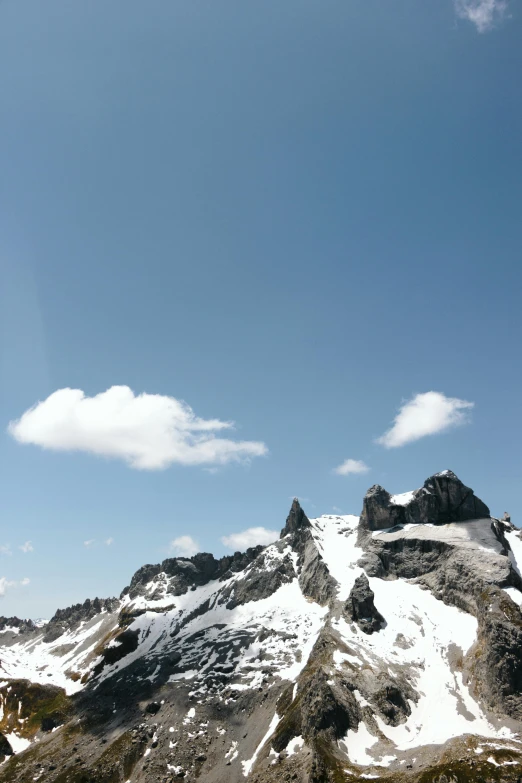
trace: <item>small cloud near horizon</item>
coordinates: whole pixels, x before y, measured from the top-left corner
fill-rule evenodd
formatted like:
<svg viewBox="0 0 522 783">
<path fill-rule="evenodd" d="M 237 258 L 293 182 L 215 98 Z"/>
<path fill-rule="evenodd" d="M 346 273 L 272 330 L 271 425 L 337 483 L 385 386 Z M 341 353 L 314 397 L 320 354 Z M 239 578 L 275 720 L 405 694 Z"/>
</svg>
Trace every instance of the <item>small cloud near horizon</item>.
<svg viewBox="0 0 522 783">
<path fill-rule="evenodd" d="M 19 546 L 19 548 L 23 553 L 27 553 L 35 551 L 31 541 L 29 540 L 23 544 Z"/>
<path fill-rule="evenodd" d="M 243 551 L 251 547 L 259 545 L 267 545 L 276 541 L 279 537 L 279 532 L 262 527 L 252 527 L 240 532 L 221 537 L 221 542 L 228 548 L 234 551 Z"/>
<path fill-rule="evenodd" d="M 252 458 L 266 455 L 269 451 L 263 442 L 234 440 L 220 437 L 216 433 L 234 428 L 234 422 L 197 417 L 191 407 L 181 400 L 164 395 L 144 393 L 137 395 L 127 386 L 113 386 L 101 393 L 88 398 L 81 389 L 62 388 L 26 411 L 19 419 L 10 422 L 8 432 L 18 443 L 36 445 L 49 450 L 66 452 L 79 451 L 109 458 L 121 459 L 135 470 L 163 470 L 174 464 L 189 466 L 220 466 L 231 463 L 248 463 Z"/>
<path fill-rule="evenodd" d="M 94 539 L 84 540 L 83 544 L 86 548 L 90 548 L 91 547 L 95 544 L 96 540 Z"/>
<path fill-rule="evenodd" d="M 364 474 L 370 471 L 370 467 L 365 464 L 362 460 L 350 459 L 346 459 L 343 463 L 335 468 L 333 472 L 338 475 L 344 476 L 349 475 Z"/>
<path fill-rule="evenodd" d="M 474 24 L 479 33 L 484 33 L 492 29 L 500 23 L 506 15 L 508 4 L 506 0 L 455 0 L 455 7 L 457 16 Z"/>
<path fill-rule="evenodd" d="M 110 537 L 106 539 L 104 543 L 105 543 L 106 546 L 111 546 L 114 542 L 114 538 L 112 537 Z"/>
<path fill-rule="evenodd" d="M 0 554 L 5 555 L 11 556 L 12 552 L 10 544 L 2 544 L 4 545 L 0 545 Z"/>
<path fill-rule="evenodd" d="M 169 545 L 169 552 L 175 556 L 185 557 L 190 558 L 200 551 L 199 543 L 195 539 L 188 535 L 182 535 L 171 541 Z"/>
</svg>

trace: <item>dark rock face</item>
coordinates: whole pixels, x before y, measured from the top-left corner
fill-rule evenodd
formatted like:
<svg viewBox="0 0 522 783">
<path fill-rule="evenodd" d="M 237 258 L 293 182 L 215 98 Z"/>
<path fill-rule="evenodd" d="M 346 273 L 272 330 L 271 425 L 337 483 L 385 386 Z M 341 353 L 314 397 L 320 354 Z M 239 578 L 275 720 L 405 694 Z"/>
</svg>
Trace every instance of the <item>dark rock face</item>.
<svg viewBox="0 0 522 783">
<path fill-rule="evenodd" d="M 478 642 L 475 655 L 476 660 L 475 671 L 479 681 L 483 696 L 488 703 L 503 710 L 506 714 L 518 720 L 522 719 L 522 658 L 520 654 L 522 647 L 522 615 L 519 608 L 506 593 L 495 586 L 491 586 L 481 594 L 478 613 L 479 625 Z"/>
<path fill-rule="evenodd" d="M 0 759 L 4 760 L 6 756 L 11 756 L 14 752 L 9 742 L 5 736 L 1 731 L 0 734 Z"/>
<path fill-rule="evenodd" d="M 168 595 L 178 596 L 187 592 L 190 588 L 202 586 L 214 579 L 227 579 L 233 574 L 244 570 L 250 563 L 254 561 L 264 548 L 263 546 L 255 546 L 247 549 L 245 553 L 238 552 L 216 559 L 211 553 L 199 553 L 190 558 L 168 558 L 160 564 L 148 564 L 140 568 L 133 576 L 129 587 L 123 590 L 121 597 L 127 594 L 134 598 L 145 593 L 145 585 L 164 574 L 169 578 Z"/>
<path fill-rule="evenodd" d="M 139 635 L 137 631 L 129 628 L 119 633 L 113 640 L 117 645 L 105 647 L 102 652 L 102 659 L 97 665 L 94 670 L 95 675 L 99 674 L 106 665 L 112 665 L 137 649 L 139 641 Z"/>
<path fill-rule="evenodd" d="M 475 496 L 473 490 L 463 484 L 452 471 L 445 471 L 427 479 L 422 487 L 414 492 L 411 501 L 405 505 L 394 504 L 391 495 L 381 485 L 375 485 L 369 489 L 364 499 L 362 519 L 369 530 L 379 530 L 409 523 L 428 523 L 441 524 L 475 519 L 488 518 L 490 514 L 489 509 L 480 499 Z"/>
<path fill-rule="evenodd" d="M 302 594 L 322 605 L 326 605 L 337 593 L 337 583 L 332 577 L 326 564 L 315 544 L 309 531 L 304 531 L 303 539 L 300 546 L 301 554 L 298 563 L 300 570 L 298 579 Z"/>
<path fill-rule="evenodd" d="M 316 545 L 311 532 L 311 523 L 301 507 L 298 499 L 294 498 L 285 526 L 281 531 L 280 539 L 290 536 L 291 547 L 299 554 L 297 565 L 299 585 L 304 595 L 323 606 L 336 594 L 336 582 L 331 576 L 327 566 Z"/>
<path fill-rule="evenodd" d="M 82 604 L 77 604 L 67 608 L 57 610 L 45 628 L 45 633 L 44 642 L 50 642 L 55 640 L 67 630 L 76 627 L 80 622 L 90 620 L 104 610 L 111 612 L 117 608 L 118 602 L 116 598 L 102 599 L 96 598 L 92 600 L 88 599 Z"/>
<path fill-rule="evenodd" d="M 284 584 L 292 581 L 295 577 L 295 571 L 291 557 L 287 555 L 279 560 L 270 562 L 264 552 L 261 552 L 246 573 L 244 577 L 234 583 L 222 592 L 222 601 L 226 601 L 227 608 L 232 609 L 239 605 L 252 601 L 257 601 L 269 597 Z M 277 546 L 283 548 L 280 542 Z"/>
<path fill-rule="evenodd" d="M 298 499 L 294 498 L 291 508 L 284 527 L 281 532 L 281 538 L 290 533 L 294 533 L 304 528 L 308 528 L 312 525 L 301 507 Z"/>
<path fill-rule="evenodd" d="M 367 576 L 362 573 L 355 581 L 345 606 L 345 611 L 350 621 L 356 622 L 363 632 L 370 634 L 381 629 L 385 624 L 385 620 L 375 607 L 374 600 L 374 594 L 370 587 Z"/>
<path fill-rule="evenodd" d="M 405 721 L 411 713 L 411 709 L 408 700 L 412 695 L 408 688 L 400 689 L 393 681 L 386 681 L 387 677 L 383 677 L 385 681 L 379 689 L 375 691 L 372 695 L 373 704 L 389 725 L 396 726 Z"/>
<path fill-rule="evenodd" d="M 20 633 L 25 633 L 36 630 L 36 627 L 32 620 L 28 619 L 21 619 L 17 617 L 8 617 L 0 616 L 0 633 L 7 628 L 18 628 Z"/>
<path fill-rule="evenodd" d="M 350 691 L 342 691 L 328 683 L 328 676 L 322 669 L 318 669 L 305 683 L 300 696 L 301 726 L 302 735 L 307 738 L 312 737 L 319 731 L 331 730 L 335 738 L 343 737 L 350 728 L 356 729 L 360 718 L 360 711 L 356 699 Z"/>
<path fill-rule="evenodd" d="M 403 507 L 391 504 L 391 494 L 380 485 L 373 485 L 366 493 L 363 503 L 363 512 L 362 516 L 365 520 L 368 528 L 372 530 L 386 529 L 397 524 L 402 524 L 404 520 L 404 511 Z"/>
<path fill-rule="evenodd" d="M 278 708 L 285 713 L 277 728 L 271 743 L 276 752 L 283 750 L 292 738 L 301 735 L 308 740 L 315 738 L 319 732 L 329 734 L 331 739 L 343 737 L 350 728 L 356 730 L 361 717 L 360 707 L 351 690 L 338 684 L 333 684 L 331 678 L 321 667 L 313 667 L 309 674 L 302 678 L 302 684 L 298 691 L 296 699 L 292 702 L 290 692 L 283 694 Z M 284 701 L 290 701 L 287 707 Z"/>
</svg>

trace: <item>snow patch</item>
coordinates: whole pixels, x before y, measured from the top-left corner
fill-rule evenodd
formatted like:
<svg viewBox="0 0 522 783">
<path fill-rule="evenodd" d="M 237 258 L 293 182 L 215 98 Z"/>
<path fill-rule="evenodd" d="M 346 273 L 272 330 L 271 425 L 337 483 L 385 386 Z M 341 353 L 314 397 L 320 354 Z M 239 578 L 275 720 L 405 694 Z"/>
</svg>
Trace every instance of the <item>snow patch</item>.
<svg viewBox="0 0 522 783">
<path fill-rule="evenodd" d="M 414 496 L 414 491 L 409 491 L 404 493 L 391 496 L 390 502 L 395 505 L 405 506 L 409 504 L 413 500 Z"/>
<path fill-rule="evenodd" d="M 274 732 L 279 722 L 279 717 L 276 712 L 273 717 L 266 733 L 256 749 L 253 756 L 249 760 L 241 762 L 243 769 L 243 774 L 246 778 L 251 770 L 261 749 Z"/>
</svg>

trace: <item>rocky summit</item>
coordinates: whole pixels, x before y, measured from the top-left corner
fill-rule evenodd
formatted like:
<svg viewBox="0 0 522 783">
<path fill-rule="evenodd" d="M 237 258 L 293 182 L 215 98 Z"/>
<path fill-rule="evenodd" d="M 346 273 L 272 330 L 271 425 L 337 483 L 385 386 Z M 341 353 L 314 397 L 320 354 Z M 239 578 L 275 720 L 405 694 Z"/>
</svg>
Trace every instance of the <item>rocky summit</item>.
<svg viewBox="0 0 522 783">
<path fill-rule="evenodd" d="M 518 783 L 522 782 L 522 542 L 519 530 L 509 521 L 492 518 L 486 505 L 449 470 L 429 477 L 420 489 L 394 496 L 378 485 L 366 493 L 361 516 L 324 516 L 310 520 L 296 498 L 277 542 L 219 559 L 203 552 L 191 558 L 173 558 L 140 568 L 118 598 L 96 599 L 59 611 L 45 624 L 0 617 L 0 783 L 170 783 L 181 780 L 204 783 L 341 782 L 376 780 L 386 783 L 462 783 L 469 781 Z"/>
</svg>

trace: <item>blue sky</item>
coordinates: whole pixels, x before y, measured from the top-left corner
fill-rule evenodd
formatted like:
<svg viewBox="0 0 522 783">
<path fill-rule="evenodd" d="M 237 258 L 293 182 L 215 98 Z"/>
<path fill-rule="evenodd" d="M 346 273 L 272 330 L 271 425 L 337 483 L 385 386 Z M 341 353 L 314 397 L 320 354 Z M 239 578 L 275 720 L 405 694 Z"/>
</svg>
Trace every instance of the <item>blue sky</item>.
<svg viewBox="0 0 522 783">
<path fill-rule="evenodd" d="M 173 540 L 189 536 L 215 555 L 230 551 L 221 539 L 252 528 L 281 529 L 293 494 L 300 496 L 308 514 L 360 512 L 364 491 L 375 482 L 397 493 L 419 486 L 428 475 L 448 467 L 455 471 L 499 515 L 508 510 L 520 520 L 521 253 L 522 21 L 520 3 L 393 0 L 223 2 L 6 0 L 0 4 L 0 101 L 3 116 L 0 152 L 0 467 L 1 471 L 0 614 L 37 617 L 84 598 L 118 594 L 138 566 L 168 557 Z M 369 471 L 339 475 L 335 469 L 349 459 L 364 462 Z M 393 435 L 378 444 L 405 403 L 414 399 Z M 87 400 L 114 387 L 129 387 L 139 399 L 124 391 Z M 7 430 L 39 401 L 44 405 Z"/>
</svg>

